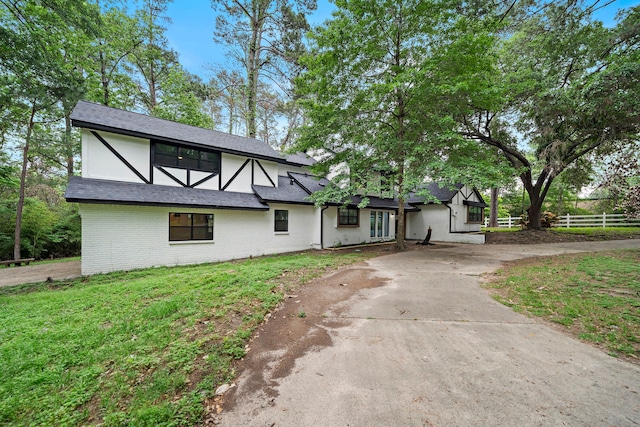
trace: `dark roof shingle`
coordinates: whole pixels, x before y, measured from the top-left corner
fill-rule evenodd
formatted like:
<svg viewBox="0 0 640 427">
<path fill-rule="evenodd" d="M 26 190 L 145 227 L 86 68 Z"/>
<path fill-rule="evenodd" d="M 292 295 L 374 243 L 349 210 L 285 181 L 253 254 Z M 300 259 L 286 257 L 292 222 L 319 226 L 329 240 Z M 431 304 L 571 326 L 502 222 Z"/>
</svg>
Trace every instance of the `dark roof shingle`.
<svg viewBox="0 0 640 427">
<path fill-rule="evenodd" d="M 191 126 L 141 114 L 122 110 L 84 101 L 79 101 L 70 116 L 74 126 L 97 130 L 103 130 L 111 132 L 152 139 L 164 140 L 168 142 L 192 144 L 220 150 L 226 152 L 251 156 L 283 163 L 286 162 L 285 156 L 262 141 L 251 138 L 237 136 L 213 130 Z"/>
<path fill-rule="evenodd" d="M 429 193 L 439 201 L 445 203 L 451 202 L 452 199 L 455 195 L 463 186 L 463 184 L 456 184 L 451 190 L 451 187 L 446 185 L 434 182 L 432 182 L 422 186 L 422 189 L 427 189 Z M 416 192 L 412 192 L 409 196 L 407 202 L 410 204 L 425 204 L 425 200 L 424 197 L 418 196 Z"/>
<path fill-rule="evenodd" d="M 254 210 L 268 210 L 268 206 L 262 204 L 254 194 L 200 189 L 149 184 L 124 182 L 76 177 L 70 177 L 65 196 L 68 202 L 135 205 L 180 206 L 196 208 L 223 209 Z"/>
<path fill-rule="evenodd" d="M 329 184 L 329 180 L 325 178 L 319 178 L 316 176 L 307 174 L 288 172 L 289 177 L 293 178 L 308 194 L 323 190 L 325 186 Z"/>
<path fill-rule="evenodd" d="M 275 202 L 313 205 L 313 202 L 308 199 L 309 194 L 290 177 L 282 176 L 278 176 L 278 187 L 252 185 L 252 188 L 260 200 L 264 202 Z"/>
</svg>

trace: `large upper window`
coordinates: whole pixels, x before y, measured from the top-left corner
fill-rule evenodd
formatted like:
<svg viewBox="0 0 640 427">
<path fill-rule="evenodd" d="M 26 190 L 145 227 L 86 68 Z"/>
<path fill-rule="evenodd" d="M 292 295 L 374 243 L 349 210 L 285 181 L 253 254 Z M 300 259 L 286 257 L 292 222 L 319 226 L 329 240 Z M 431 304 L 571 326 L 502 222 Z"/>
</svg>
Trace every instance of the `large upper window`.
<svg viewBox="0 0 640 427">
<path fill-rule="evenodd" d="M 470 223 L 482 223 L 484 219 L 484 208 L 476 206 L 468 206 L 467 222 Z"/>
<path fill-rule="evenodd" d="M 288 210 L 274 210 L 274 232 L 288 232 Z"/>
<path fill-rule="evenodd" d="M 169 213 L 169 241 L 213 240 L 213 214 L 183 213 Z"/>
<path fill-rule="evenodd" d="M 171 145 L 160 143 L 154 143 L 154 165 L 159 166 L 172 167 L 209 172 L 218 173 L 219 169 L 220 157 L 218 152 L 206 151 L 190 148 Z"/>
<path fill-rule="evenodd" d="M 338 226 L 359 226 L 359 210 L 356 208 L 340 207 L 338 214 Z"/>
</svg>

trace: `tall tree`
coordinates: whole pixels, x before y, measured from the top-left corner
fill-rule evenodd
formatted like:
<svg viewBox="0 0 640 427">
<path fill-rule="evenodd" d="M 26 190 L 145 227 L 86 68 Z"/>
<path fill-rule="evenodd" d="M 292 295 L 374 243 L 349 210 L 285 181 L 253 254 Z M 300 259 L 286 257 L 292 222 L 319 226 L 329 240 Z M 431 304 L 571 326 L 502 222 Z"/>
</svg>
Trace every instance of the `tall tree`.
<svg viewBox="0 0 640 427">
<path fill-rule="evenodd" d="M 195 126 L 207 128 L 214 128 L 214 120 L 204 111 L 203 104 L 208 94 L 206 86 L 199 77 L 188 73 L 179 66 L 175 64 L 164 81 L 162 87 L 162 97 L 158 102 L 154 110 L 154 116 Z"/>
<path fill-rule="evenodd" d="M 169 48 L 165 33 L 166 29 L 163 24 L 170 23 L 170 19 L 165 15 L 168 3 L 172 0 L 142 0 L 142 5 L 135 15 L 138 22 L 140 34 L 142 41 L 133 52 L 131 59 L 137 74 L 138 95 L 143 107 L 152 116 L 162 97 L 162 85 L 169 77 L 173 69 L 178 63 L 177 53 Z"/>
<path fill-rule="evenodd" d="M 246 106 L 246 132 L 248 137 L 256 137 L 258 132 L 257 125 L 257 109 L 260 83 L 263 78 L 268 77 L 272 83 L 279 84 L 281 89 L 285 89 L 287 77 L 291 75 L 291 67 L 296 65 L 297 59 L 304 48 L 302 37 L 308 26 L 305 15 L 316 8 L 316 0 L 212 0 L 212 8 L 221 12 L 216 19 L 214 39 L 231 47 L 232 51 L 231 56 L 241 64 L 246 74 L 245 98 Z"/>
<path fill-rule="evenodd" d="M 515 32 L 504 39 L 499 67 L 494 68 L 495 75 L 484 78 L 502 92 L 502 103 L 495 105 L 474 104 L 475 110 L 461 117 L 463 135 L 500 150 L 504 158 L 517 170 L 531 203 L 527 210 L 530 228 L 541 228 L 541 212 L 544 201 L 554 180 L 567 168 L 578 165 L 578 161 L 608 153 L 615 145 L 636 137 L 640 129 L 640 100 L 637 95 L 640 91 L 640 61 L 638 55 L 640 40 L 639 6 L 631 9 L 622 15 L 622 20 L 614 29 L 609 29 L 593 19 L 593 14 L 602 4 L 599 0 L 588 2 L 568 0 L 553 3 L 539 2 L 524 10 L 524 18 L 514 23 Z"/>
<path fill-rule="evenodd" d="M 135 108 L 135 101 L 136 87 L 130 71 L 131 66 L 128 61 L 143 42 L 141 30 L 136 19 L 127 15 L 125 11 L 114 5 L 110 5 L 102 14 L 102 22 L 99 35 L 95 40 L 89 56 L 91 62 L 87 70 L 89 82 L 88 99 L 106 106 L 129 109 Z"/>
<path fill-rule="evenodd" d="M 208 85 L 210 94 L 207 103 L 212 105 L 210 108 L 217 113 L 220 120 L 213 120 L 220 124 L 223 122 L 222 117 L 226 117 L 227 125 L 225 131 L 231 134 L 235 134 L 239 132 L 239 128 L 246 115 L 243 108 L 245 81 L 239 71 L 222 69 L 224 70 L 216 70 Z"/>
<path fill-rule="evenodd" d="M 496 163 L 482 162 L 482 153 L 473 150 L 472 144 L 455 133 L 453 119 L 445 113 L 455 106 L 465 107 L 471 99 L 467 87 L 486 66 L 484 52 L 492 47 L 493 40 L 478 17 L 461 14 L 446 1 L 394 0 L 336 1 L 337 10 L 332 19 L 313 34 L 311 52 L 301 60 L 307 69 L 298 80 L 298 87 L 307 116 L 308 123 L 303 129 L 297 149 L 320 151 L 324 156 L 314 169 L 323 176 L 331 171 L 335 176 L 331 184 L 316 196 L 316 203 L 336 202 L 346 203 L 352 194 L 378 194 L 379 171 L 385 169 L 392 179 L 399 203 L 397 222 L 397 247 L 404 248 L 404 202 L 409 192 L 419 189 L 426 177 L 437 177 L 450 185 L 462 180 L 471 185 L 494 172 Z M 361 205 L 369 203 L 366 197 Z"/>
<path fill-rule="evenodd" d="M 74 1 L 63 4 L 53 2 L 44 4 L 38 1 L 22 0 L 24 1 L 0 2 L 0 36 L 6 42 L 0 50 L 0 74 L 4 95 L 12 101 L 0 107 L 4 119 L 9 119 L 10 127 L 3 126 L 3 130 L 22 140 L 22 166 L 20 174 L 20 185 L 16 213 L 14 240 L 14 259 L 21 259 L 21 228 L 30 145 L 38 122 L 50 120 L 51 112 L 61 100 L 74 97 L 82 86 L 83 77 L 78 62 L 68 59 L 81 57 L 79 53 L 74 51 L 78 37 L 82 37 L 87 33 L 94 34 L 98 18 L 97 8 L 80 1 Z"/>
</svg>

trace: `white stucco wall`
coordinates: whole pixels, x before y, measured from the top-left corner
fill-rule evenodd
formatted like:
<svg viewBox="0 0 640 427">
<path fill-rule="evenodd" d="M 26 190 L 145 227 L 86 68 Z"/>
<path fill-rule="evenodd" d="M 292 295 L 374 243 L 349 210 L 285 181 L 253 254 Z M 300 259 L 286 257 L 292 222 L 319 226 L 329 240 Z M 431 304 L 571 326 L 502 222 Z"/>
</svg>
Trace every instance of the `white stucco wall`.
<svg viewBox="0 0 640 427">
<path fill-rule="evenodd" d="M 124 181 L 140 183 L 144 182 L 94 136 L 91 132 L 83 128 L 82 133 L 82 177 L 89 178 Z M 147 179 L 149 179 L 150 151 L 150 144 L 149 140 L 99 131 L 99 135 Z"/>
<path fill-rule="evenodd" d="M 395 239 L 395 224 L 396 216 L 395 212 L 391 210 L 359 209 L 359 226 L 338 226 L 338 207 L 332 206 L 323 211 L 324 227 L 323 233 L 324 237 L 323 242 L 325 247 L 333 247 L 360 244 L 360 243 L 386 241 Z M 370 237 L 370 217 L 371 211 L 376 211 L 389 212 L 390 216 L 389 221 L 389 237 Z"/>
<path fill-rule="evenodd" d="M 250 161 L 232 181 L 231 180 L 247 159 L 247 157 L 245 157 L 222 153 L 221 160 L 222 188 L 224 188 L 230 181 L 230 184 L 226 187 L 226 191 L 252 193 L 251 184 L 269 186 L 273 184 L 277 187 L 277 181 L 278 165 L 274 162 L 263 160 Z M 263 171 L 258 164 L 262 165 Z"/>
<path fill-rule="evenodd" d="M 407 212 L 407 223 L 406 238 L 423 240 L 426 236 L 428 228 L 432 227 L 432 235 L 431 240 L 435 241 L 484 244 L 485 239 L 483 234 L 477 234 L 481 229 L 481 224 L 467 222 L 467 212 L 468 206 L 464 205 L 464 200 L 476 202 L 480 201 L 471 187 L 464 186 L 452 199 L 448 205 L 440 204 L 418 205 L 420 212 Z"/>
<path fill-rule="evenodd" d="M 82 275 L 165 265 L 178 265 L 222 261 L 247 257 L 309 249 L 313 243 L 313 227 L 309 227 L 317 214 L 312 206 L 273 205 L 271 211 L 260 211 L 214 210 L 181 208 L 80 204 L 82 222 Z M 169 212 L 214 213 L 214 241 L 168 242 L 168 226 Z M 274 209 L 289 209 L 289 231 L 285 233 L 274 233 Z"/>
<path fill-rule="evenodd" d="M 406 238 L 423 240 L 426 236 L 428 228 L 432 227 L 432 240 L 442 241 L 446 241 L 449 234 L 449 209 L 444 205 L 419 205 L 418 208 L 422 210 L 418 212 L 407 212 L 407 219 Z"/>
<path fill-rule="evenodd" d="M 273 182 L 273 184 L 278 185 L 278 179 L 277 181 L 278 171 L 278 164 L 274 162 L 263 160 L 255 160 L 252 165 L 254 172 L 253 174 L 254 178 L 253 184 L 258 185 L 267 186 L 271 186 Z M 261 164 L 264 171 L 260 168 Z M 270 177 L 271 181 L 268 181 Z"/>
</svg>

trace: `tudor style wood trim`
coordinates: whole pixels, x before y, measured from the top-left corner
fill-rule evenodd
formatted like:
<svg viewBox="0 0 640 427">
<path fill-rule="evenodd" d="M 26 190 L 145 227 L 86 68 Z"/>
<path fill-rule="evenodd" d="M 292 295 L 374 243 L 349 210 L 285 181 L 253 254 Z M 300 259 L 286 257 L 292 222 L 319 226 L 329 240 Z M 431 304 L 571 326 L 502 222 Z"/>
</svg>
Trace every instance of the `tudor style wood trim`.
<svg viewBox="0 0 640 427">
<path fill-rule="evenodd" d="M 184 187 L 188 187 L 189 186 L 188 183 L 185 183 L 167 171 L 161 166 L 155 166 L 155 168 L 156 168 L 162 172 L 167 176 L 177 183 Z M 187 181 L 189 175 L 187 173 Z"/>
<path fill-rule="evenodd" d="M 194 188 L 203 183 L 221 174 L 212 174 L 210 175 L 205 177 L 196 182 L 189 185 L 189 187 L 190 187 Z"/>
<path fill-rule="evenodd" d="M 226 184 L 219 190 L 224 191 L 229 187 L 229 186 L 237 177 L 242 171 L 250 161 L 252 159 L 246 159 L 246 160 L 242 165 L 234 174 Z"/>
<path fill-rule="evenodd" d="M 275 183 L 273 181 L 269 175 L 261 164 L 258 160 L 255 160 L 255 163 L 257 163 L 259 167 L 267 178 L 271 184 L 272 187 L 276 187 Z M 252 184 L 254 183 L 253 180 L 253 175 L 252 178 Z"/>
<path fill-rule="evenodd" d="M 113 154 L 126 166 L 137 176 L 146 184 L 152 183 L 146 178 L 131 164 L 119 153 L 100 135 L 96 131 L 90 130 L 91 134 L 95 137 Z"/>
</svg>

